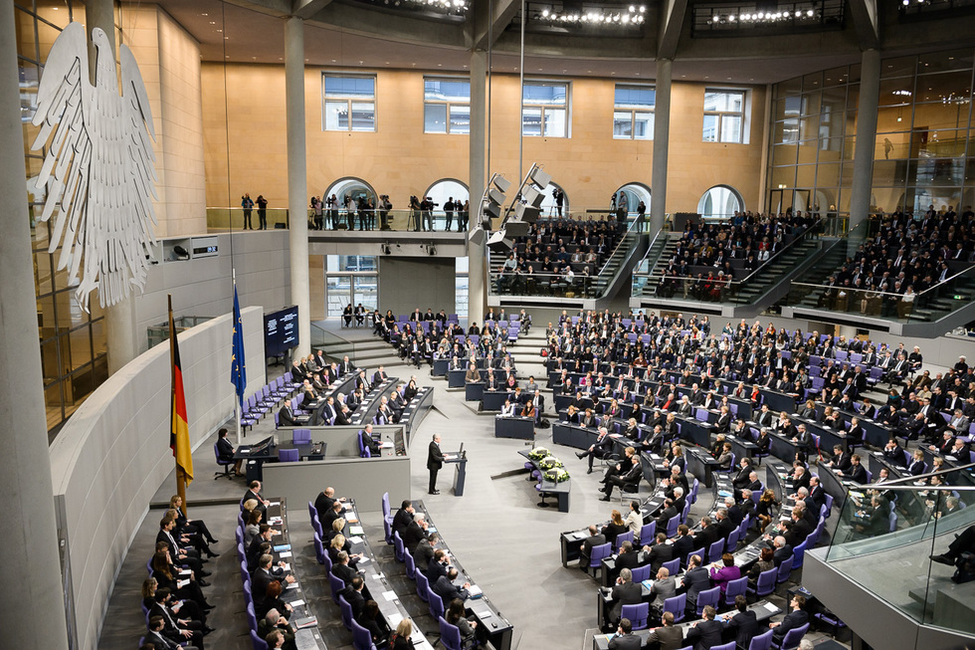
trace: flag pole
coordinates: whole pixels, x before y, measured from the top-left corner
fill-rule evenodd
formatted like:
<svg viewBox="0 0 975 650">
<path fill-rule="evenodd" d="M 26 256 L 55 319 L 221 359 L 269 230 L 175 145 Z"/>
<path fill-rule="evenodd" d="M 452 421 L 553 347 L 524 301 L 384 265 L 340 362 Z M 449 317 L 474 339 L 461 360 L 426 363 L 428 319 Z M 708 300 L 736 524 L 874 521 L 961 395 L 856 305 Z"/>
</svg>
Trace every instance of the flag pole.
<svg viewBox="0 0 975 650">
<path fill-rule="evenodd" d="M 171 364 L 171 382 L 172 390 L 175 391 L 176 387 L 175 343 L 175 328 L 173 315 L 172 300 L 171 294 L 167 294 L 168 305 Z M 177 494 L 180 498 L 181 502 L 181 510 L 185 516 L 187 512 L 187 504 L 185 492 L 186 482 L 183 470 L 180 466 L 178 460 L 174 454 L 174 462 L 176 466 L 176 482 Z"/>
<path fill-rule="evenodd" d="M 242 443 L 241 409 L 240 400 L 235 393 L 234 401 L 235 407 L 236 433 L 236 446 L 239 447 Z M 232 267 L 232 277 L 235 296 L 236 296 L 236 271 L 234 267 Z M 241 359 L 239 362 L 243 364 L 245 360 Z M 236 327 L 236 322 L 232 325 Z"/>
</svg>

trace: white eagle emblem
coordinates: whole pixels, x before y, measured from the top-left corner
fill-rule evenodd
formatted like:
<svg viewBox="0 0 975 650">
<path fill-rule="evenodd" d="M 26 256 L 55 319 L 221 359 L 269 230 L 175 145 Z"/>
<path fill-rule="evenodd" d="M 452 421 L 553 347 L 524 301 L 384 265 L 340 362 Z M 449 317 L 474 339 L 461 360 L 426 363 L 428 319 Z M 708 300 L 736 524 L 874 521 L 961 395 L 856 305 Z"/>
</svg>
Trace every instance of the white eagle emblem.
<svg viewBox="0 0 975 650">
<path fill-rule="evenodd" d="M 73 21 L 61 33 L 52 48 L 42 74 L 37 97 L 37 110 L 31 122 L 41 130 L 31 147 L 33 151 L 48 145 L 41 171 L 32 181 L 33 190 L 45 197 L 41 221 L 54 219 L 50 234 L 49 253 L 61 245 L 56 269 L 68 271 L 69 282 L 78 285 L 74 295 L 83 309 L 88 310 L 90 293 L 97 287 L 101 307 L 112 306 L 128 296 L 131 285 L 144 288 L 154 236 L 155 158 L 151 143 L 156 138 L 148 96 L 136 61 L 128 46 L 120 45 L 121 95 L 110 41 L 100 28 L 92 29 L 92 40 L 97 50 L 94 86 L 89 81 L 88 49 L 83 25 Z"/>
</svg>

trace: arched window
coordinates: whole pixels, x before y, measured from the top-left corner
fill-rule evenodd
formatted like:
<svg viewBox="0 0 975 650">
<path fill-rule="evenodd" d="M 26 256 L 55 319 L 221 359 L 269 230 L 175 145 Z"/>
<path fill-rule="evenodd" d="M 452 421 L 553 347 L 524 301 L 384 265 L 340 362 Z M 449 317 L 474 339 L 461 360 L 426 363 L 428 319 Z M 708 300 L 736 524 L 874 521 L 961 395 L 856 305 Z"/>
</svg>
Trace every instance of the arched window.
<svg viewBox="0 0 975 650">
<path fill-rule="evenodd" d="M 375 203 L 377 196 L 376 192 L 370 184 L 360 178 L 352 177 L 346 177 L 333 182 L 326 191 L 324 196 L 322 197 L 323 201 L 334 194 L 338 201 L 338 206 L 343 206 L 347 196 L 351 196 L 356 203 L 361 198 L 365 198 L 371 200 Z"/>
<path fill-rule="evenodd" d="M 621 187 L 615 192 L 616 204 L 617 209 L 624 207 L 629 215 L 636 215 L 638 212 L 638 207 L 641 201 L 645 204 L 645 213 L 649 213 L 651 204 L 651 191 L 649 187 L 642 183 L 635 182 L 629 183 Z"/>
<path fill-rule="evenodd" d="M 558 217 L 559 213 L 554 195 L 556 189 L 562 192 L 562 196 L 561 215 L 567 217 L 570 213 L 570 204 L 568 195 L 561 186 L 554 182 L 550 182 L 543 192 L 544 198 L 540 207 L 540 211 L 541 216 Z"/>
<path fill-rule="evenodd" d="M 744 211 L 744 202 L 737 190 L 729 186 L 719 185 L 708 189 L 701 198 L 696 211 L 705 218 L 733 218 L 735 211 Z"/>
<path fill-rule="evenodd" d="M 448 200 L 452 198 L 454 202 L 460 202 L 461 204 L 469 199 L 469 189 L 467 185 L 458 180 L 450 178 L 438 180 L 428 187 L 423 196 L 429 196 L 436 205 L 436 210 L 441 211 Z"/>
</svg>

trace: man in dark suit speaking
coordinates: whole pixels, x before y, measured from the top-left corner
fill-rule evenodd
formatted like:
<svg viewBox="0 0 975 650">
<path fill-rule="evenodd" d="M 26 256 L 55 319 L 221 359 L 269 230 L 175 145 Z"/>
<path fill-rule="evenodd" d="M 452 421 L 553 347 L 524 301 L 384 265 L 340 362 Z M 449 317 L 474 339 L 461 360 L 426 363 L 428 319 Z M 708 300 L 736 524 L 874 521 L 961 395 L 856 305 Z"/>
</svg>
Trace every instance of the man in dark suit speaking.
<svg viewBox="0 0 975 650">
<path fill-rule="evenodd" d="M 441 439 L 439 434 L 434 434 L 433 439 L 430 444 L 428 450 L 427 467 L 430 473 L 428 493 L 432 495 L 436 495 L 440 494 L 436 487 L 437 476 L 444 463 L 449 457 L 442 452 L 440 448 L 440 443 Z"/>
</svg>

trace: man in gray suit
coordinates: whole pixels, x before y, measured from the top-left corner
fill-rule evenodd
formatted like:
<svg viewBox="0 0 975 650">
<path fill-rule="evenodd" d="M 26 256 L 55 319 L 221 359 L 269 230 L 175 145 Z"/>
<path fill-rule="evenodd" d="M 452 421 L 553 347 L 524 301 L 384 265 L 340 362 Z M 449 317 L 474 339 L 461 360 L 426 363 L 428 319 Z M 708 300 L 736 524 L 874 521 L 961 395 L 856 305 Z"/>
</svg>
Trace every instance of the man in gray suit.
<svg viewBox="0 0 975 650">
<path fill-rule="evenodd" d="M 670 576 L 669 570 L 662 566 L 656 574 L 656 579 L 652 584 L 652 594 L 656 596 L 650 607 L 658 611 L 662 611 L 665 600 L 676 595 L 676 582 L 674 577 Z"/>
</svg>

